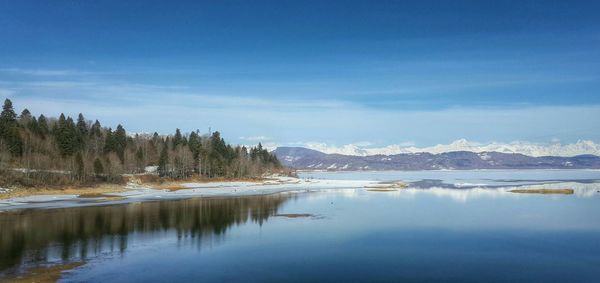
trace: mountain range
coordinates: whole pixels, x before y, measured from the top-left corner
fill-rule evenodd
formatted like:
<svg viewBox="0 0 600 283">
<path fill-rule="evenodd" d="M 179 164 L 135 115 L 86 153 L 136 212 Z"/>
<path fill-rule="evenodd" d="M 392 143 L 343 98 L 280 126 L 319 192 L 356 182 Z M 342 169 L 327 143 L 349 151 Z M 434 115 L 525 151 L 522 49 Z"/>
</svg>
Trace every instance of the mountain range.
<svg viewBox="0 0 600 283">
<path fill-rule="evenodd" d="M 600 169 L 600 156 L 589 154 L 570 156 L 531 156 L 519 153 L 508 153 L 492 151 L 475 152 L 471 151 L 452 151 L 437 153 L 423 152 L 392 154 L 386 155 L 382 154 L 368 155 L 349 155 L 334 153 L 326 153 L 311 149 L 300 147 L 278 147 L 273 152 L 284 165 L 297 169 L 314 170 L 348 171 L 357 170 L 443 170 L 494 169 Z"/>
</svg>

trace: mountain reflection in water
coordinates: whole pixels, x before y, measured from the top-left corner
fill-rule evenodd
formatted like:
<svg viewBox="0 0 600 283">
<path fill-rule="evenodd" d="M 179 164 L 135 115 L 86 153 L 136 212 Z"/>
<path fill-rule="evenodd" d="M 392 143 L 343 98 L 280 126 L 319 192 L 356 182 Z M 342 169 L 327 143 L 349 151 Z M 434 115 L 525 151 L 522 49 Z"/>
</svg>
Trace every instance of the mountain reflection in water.
<svg viewBox="0 0 600 283">
<path fill-rule="evenodd" d="M 217 240 L 225 234 L 229 227 L 251 221 L 260 225 L 271 216 L 277 214 L 278 208 L 289 199 L 291 195 L 279 194 L 278 195 L 230 198 L 199 198 L 186 200 L 134 203 L 123 205 L 41 210 L 30 210 L 0 213 L 0 272 L 15 271 L 34 265 L 60 261 L 85 260 L 101 253 L 122 253 L 127 249 L 128 237 L 134 235 L 144 237 L 166 232 L 172 232 L 179 239 Z"/>
</svg>

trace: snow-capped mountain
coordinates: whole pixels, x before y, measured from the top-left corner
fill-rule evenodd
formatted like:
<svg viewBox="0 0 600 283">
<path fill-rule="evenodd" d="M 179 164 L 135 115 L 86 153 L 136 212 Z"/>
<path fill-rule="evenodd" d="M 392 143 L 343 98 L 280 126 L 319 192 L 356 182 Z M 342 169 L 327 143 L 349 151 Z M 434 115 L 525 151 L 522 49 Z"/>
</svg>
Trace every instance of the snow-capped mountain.
<svg viewBox="0 0 600 283">
<path fill-rule="evenodd" d="M 339 147 L 331 146 L 319 143 L 308 143 L 304 147 L 311 149 L 330 154 L 338 154 L 356 156 L 387 155 L 391 155 L 413 153 L 427 153 L 436 154 L 459 151 L 466 151 L 478 153 L 486 152 L 515 153 L 536 157 L 547 156 L 559 156 L 564 157 L 588 154 L 595 155 L 600 155 L 600 145 L 588 140 L 581 140 L 572 144 L 562 144 L 558 143 L 546 144 L 539 144 L 519 141 L 510 143 L 493 143 L 485 144 L 469 141 L 465 139 L 460 139 L 448 144 L 440 144 L 429 147 L 422 147 L 395 145 L 390 145 L 385 147 L 371 148 L 350 144 Z"/>
<path fill-rule="evenodd" d="M 283 164 L 292 168 L 314 170 L 437 170 L 448 169 L 452 170 L 471 169 L 600 169 L 600 157 L 595 155 L 579 155 L 570 157 L 550 156 L 533 157 L 517 153 L 456 151 L 437 153 L 422 152 L 418 153 L 405 153 L 390 155 L 367 155 L 363 156 L 336 154 L 329 154 L 314 150 L 300 147 L 279 147 L 274 152 Z M 439 150 L 447 150 L 447 148 L 439 148 Z"/>
</svg>

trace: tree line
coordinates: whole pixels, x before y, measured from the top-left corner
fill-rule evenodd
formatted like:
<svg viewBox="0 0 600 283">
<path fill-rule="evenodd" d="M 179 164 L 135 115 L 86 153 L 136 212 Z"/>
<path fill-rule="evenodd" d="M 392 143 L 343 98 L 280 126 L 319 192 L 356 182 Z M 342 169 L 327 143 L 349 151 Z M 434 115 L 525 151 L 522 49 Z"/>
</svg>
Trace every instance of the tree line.
<svg viewBox="0 0 600 283">
<path fill-rule="evenodd" d="M 211 178 L 219 177 L 230 178 L 257 177 L 264 173 L 282 168 L 279 161 L 259 143 L 257 147 L 236 146 L 226 143 L 218 131 L 202 136 L 198 130 L 185 135 L 178 128 L 173 135 L 145 134 L 128 134 L 123 126 L 119 125 L 114 129 L 102 126 L 98 120 L 89 121 L 80 113 L 76 120 L 63 114 L 56 118 L 49 118 L 43 115 L 35 117 L 27 108 L 17 115 L 10 100 L 6 98 L 0 117 L 0 163 L 1 183 L 21 183 L 21 185 L 86 183 L 104 181 L 120 181 L 124 174 L 154 173 L 166 178 L 185 178 L 196 176 Z"/>
</svg>

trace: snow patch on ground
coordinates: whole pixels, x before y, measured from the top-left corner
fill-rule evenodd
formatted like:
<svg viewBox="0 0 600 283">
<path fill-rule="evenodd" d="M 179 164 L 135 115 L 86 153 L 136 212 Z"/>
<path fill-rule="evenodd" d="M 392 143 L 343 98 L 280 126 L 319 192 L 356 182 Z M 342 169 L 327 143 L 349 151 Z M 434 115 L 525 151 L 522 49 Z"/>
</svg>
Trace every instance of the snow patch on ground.
<svg viewBox="0 0 600 283">
<path fill-rule="evenodd" d="M 376 184 L 376 181 L 337 180 L 312 180 L 281 176 L 270 176 L 266 181 L 258 182 L 234 182 L 184 183 L 180 185 L 185 188 L 174 191 L 163 189 L 157 189 L 131 182 L 124 187 L 128 190 L 123 192 L 106 193 L 103 195 L 122 197 L 120 200 L 99 202 L 99 198 L 78 198 L 78 195 L 40 195 L 0 200 L 0 211 L 16 209 L 35 208 L 48 208 L 67 207 L 113 204 L 169 199 L 179 199 L 195 197 L 245 196 L 283 193 L 315 191 L 329 189 L 337 189 L 362 188 L 370 184 Z"/>
<path fill-rule="evenodd" d="M 145 173 L 156 173 L 158 169 L 158 166 L 146 166 L 144 169 Z"/>
</svg>

